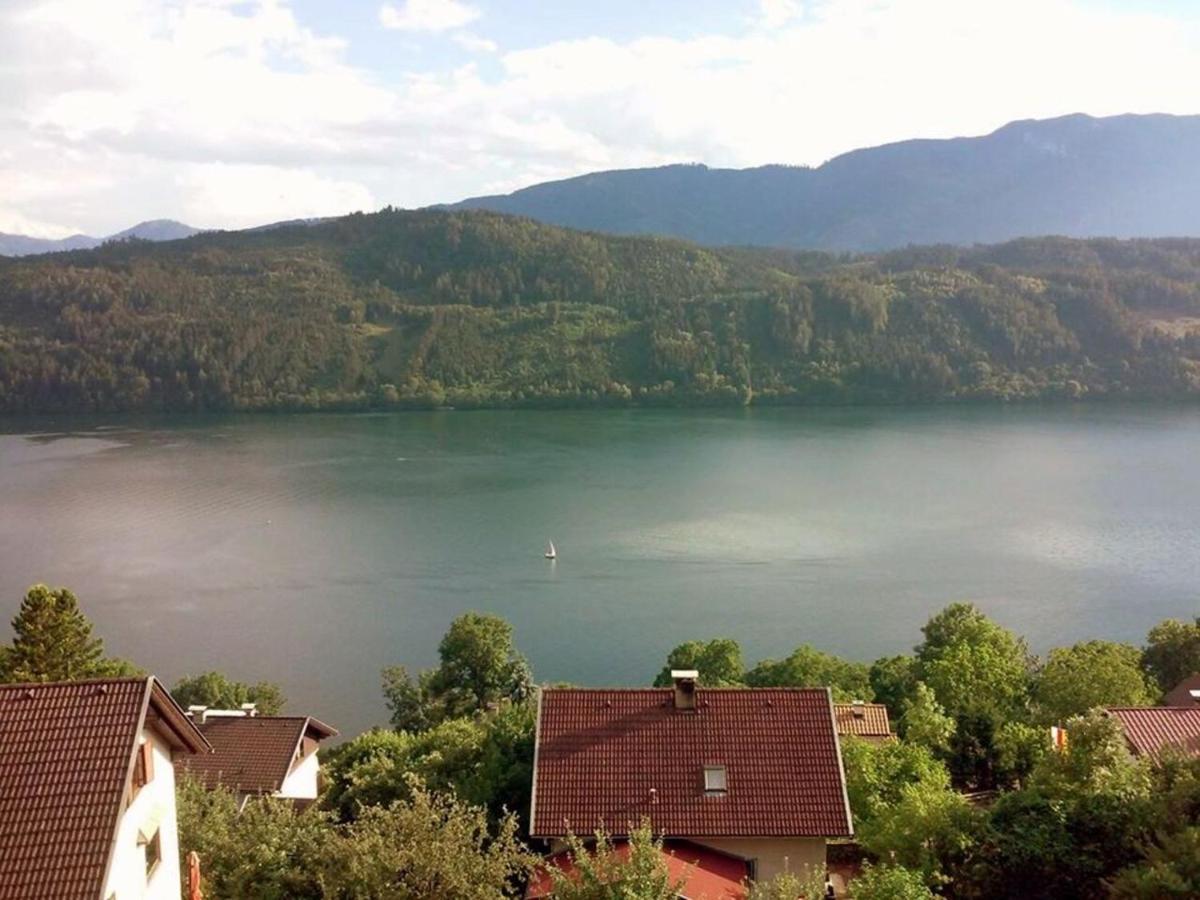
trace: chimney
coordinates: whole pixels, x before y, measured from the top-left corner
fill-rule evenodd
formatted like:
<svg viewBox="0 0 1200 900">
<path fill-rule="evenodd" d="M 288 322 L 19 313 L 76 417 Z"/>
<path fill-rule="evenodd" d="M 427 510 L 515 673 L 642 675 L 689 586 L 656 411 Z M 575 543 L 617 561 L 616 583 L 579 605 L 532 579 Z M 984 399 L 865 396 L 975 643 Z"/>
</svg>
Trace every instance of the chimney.
<svg viewBox="0 0 1200 900">
<path fill-rule="evenodd" d="M 696 684 L 699 674 L 697 670 L 672 670 L 671 675 L 674 686 L 674 706 L 678 710 L 696 711 Z"/>
<path fill-rule="evenodd" d="M 186 713 L 188 717 L 199 724 L 203 724 L 206 719 L 207 706 L 203 705 L 190 705 Z"/>
<path fill-rule="evenodd" d="M 245 716 L 252 717 L 257 715 L 256 703 L 244 703 L 239 707 Z"/>
<path fill-rule="evenodd" d="M 649 803 L 652 805 L 658 805 L 658 793 L 656 788 L 651 787 L 649 790 Z"/>
<path fill-rule="evenodd" d="M 861 700 L 854 700 L 852 703 L 852 713 L 855 718 L 865 718 L 865 703 Z"/>
</svg>

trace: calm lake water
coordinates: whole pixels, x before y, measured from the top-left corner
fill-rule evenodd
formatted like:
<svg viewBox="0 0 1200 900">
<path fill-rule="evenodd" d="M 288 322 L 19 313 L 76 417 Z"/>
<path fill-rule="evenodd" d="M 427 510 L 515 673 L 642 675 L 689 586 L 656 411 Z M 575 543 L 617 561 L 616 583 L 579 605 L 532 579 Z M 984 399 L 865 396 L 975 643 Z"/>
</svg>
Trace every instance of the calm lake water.
<svg viewBox="0 0 1200 900">
<path fill-rule="evenodd" d="M 131 658 L 168 681 L 209 668 L 283 683 L 293 712 L 315 714 L 351 733 L 386 718 L 378 688 L 378 669 L 389 663 L 428 667 L 449 620 L 465 609 L 491 610 L 511 621 L 539 679 L 634 685 L 650 680 L 673 644 L 693 637 L 732 636 L 741 641 L 748 661 L 785 654 L 802 642 L 862 660 L 911 648 L 927 615 L 950 601 L 969 599 L 1028 637 L 1035 650 L 1092 636 L 1139 642 L 1158 619 L 1200 614 L 1200 410 L 1187 407 L 1064 407 L 1005 409 L 495 412 L 10 422 L 0 424 L 0 614 L 10 619 L 26 586 L 38 580 L 74 588 L 113 653 Z M 547 537 L 559 546 L 557 564 L 541 558 Z"/>
</svg>

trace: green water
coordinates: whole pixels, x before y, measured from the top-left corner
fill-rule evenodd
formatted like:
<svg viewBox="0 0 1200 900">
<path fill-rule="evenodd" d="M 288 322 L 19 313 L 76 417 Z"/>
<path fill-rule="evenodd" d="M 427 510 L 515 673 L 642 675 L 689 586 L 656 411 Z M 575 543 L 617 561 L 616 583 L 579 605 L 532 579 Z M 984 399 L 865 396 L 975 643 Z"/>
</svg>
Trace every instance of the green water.
<svg viewBox="0 0 1200 900">
<path fill-rule="evenodd" d="M 447 622 L 466 608 L 493 611 L 511 621 L 539 679 L 610 684 L 644 684 L 676 642 L 724 634 L 741 640 L 748 662 L 807 643 L 863 660 L 911 648 L 927 615 L 951 600 L 972 599 L 1039 649 L 1091 636 L 1138 641 L 1163 617 L 1200 615 L 1200 410 L 1096 406 L 1005 409 L 498 412 L 136 420 L 7 422 L 0 434 L 0 614 L 10 618 L 26 585 L 41 580 L 75 588 L 111 649 L 167 679 L 210 668 L 283 683 L 293 711 L 315 714 L 350 732 L 384 719 L 377 674 L 384 664 L 430 665 Z M 541 557 L 547 537 L 559 546 L 556 564 Z"/>
</svg>

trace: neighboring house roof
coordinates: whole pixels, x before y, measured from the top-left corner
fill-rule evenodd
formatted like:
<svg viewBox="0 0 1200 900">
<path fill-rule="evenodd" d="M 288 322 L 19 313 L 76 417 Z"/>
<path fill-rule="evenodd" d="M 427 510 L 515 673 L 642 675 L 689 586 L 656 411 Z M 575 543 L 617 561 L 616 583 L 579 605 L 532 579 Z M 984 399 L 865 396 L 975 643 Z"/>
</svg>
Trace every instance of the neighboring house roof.
<svg viewBox="0 0 1200 900">
<path fill-rule="evenodd" d="M 620 836 L 648 815 L 656 832 L 672 837 L 733 836 L 759 837 L 850 836 L 852 827 L 829 691 L 825 689 L 721 689 L 698 687 L 694 710 L 675 709 L 673 689 L 544 689 L 540 692 L 530 833 L 536 837 L 560 837 L 571 831 L 585 835 L 600 827 Z M 727 790 L 718 794 L 705 791 L 705 767 L 722 766 Z"/>
<path fill-rule="evenodd" d="M 691 900 L 743 900 L 747 896 L 746 883 L 750 875 L 748 860 L 687 841 L 669 840 L 664 842 L 660 852 L 672 883 L 684 881 L 680 895 Z M 538 900 L 552 896 L 554 881 L 547 867 L 553 867 L 572 875 L 576 869 L 572 854 L 567 850 L 548 857 L 546 864 L 535 872 L 525 893 L 526 900 Z M 614 851 L 618 858 L 628 859 L 631 845 L 625 840 L 614 841 Z"/>
<path fill-rule="evenodd" d="M 304 737 L 319 741 L 337 734 L 336 730 L 314 718 L 299 716 L 228 716 L 211 718 L 196 726 L 213 747 L 213 754 L 183 760 L 180 767 L 198 778 L 210 788 L 219 784 L 241 793 L 273 793 L 280 790 L 298 757 Z"/>
<path fill-rule="evenodd" d="M 891 736 L 887 706 L 882 704 L 872 703 L 835 703 L 833 706 L 835 719 L 839 735 L 851 735 L 870 738 L 886 738 Z"/>
<path fill-rule="evenodd" d="M 1195 691 L 1200 692 L 1200 672 L 1187 677 L 1163 697 L 1164 706 L 1179 707 L 1193 707 L 1200 706 L 1200 701 L 1191 692 Z"/>
<path fill-rule="evenodd" d="M 35 684 L 0 685 L 0 900 L 36 897 L 97 900 L 103 890 L 110 854 L 143 727 L 153 727 L 174 750 L 191 753 L 207 751 L 208 745 L 163 687 L 152 677 Z"/>
<path fill-rule="evenodd" d="M 1156 707 L 1111 708 L 1106 711 L 1121 723 L 1126 739 L 1134 753 L 1156 759 L 1164 750 L 1173 749 L 1191 756 L 1200 757 L 1200 705 L 1194 708 Z"/>
</svg>

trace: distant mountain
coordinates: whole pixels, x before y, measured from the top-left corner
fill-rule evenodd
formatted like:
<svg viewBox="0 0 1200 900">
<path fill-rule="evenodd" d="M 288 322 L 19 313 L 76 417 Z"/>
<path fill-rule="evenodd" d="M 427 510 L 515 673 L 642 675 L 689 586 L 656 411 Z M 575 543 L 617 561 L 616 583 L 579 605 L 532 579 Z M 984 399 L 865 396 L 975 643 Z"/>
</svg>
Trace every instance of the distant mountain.
<svg viewBox="0 0 1200 900">
<path fill-rule="evenodd" d="M 1200 235 L 1200 116 L 1129 115 L 1106 118 L 1073 115 L 1055 119 L 1013 122 L 984 137 L 908 141 L 845 153 L 816 168 L 776 166 L 737 170 L 688 165 L 604 172 L 532 186 L 507 195 L 471 198 L 449 208 L 477 208 L 527 216 L 547 223 L 611 233 L 672 235 L 711 245 L 740 244 L 845 251 L 879 250 L 915 244 L 993 242 L 1034 235 L 1140 237 Z"/>
<path fill-rule="evenodd" d="M 34 238 L 0 232 L 0 256 L 23 256 L 93 248 L 107 242 L 135 239 L 159 242 L 182 239 L 198 233 L 201 230 L 170 219 L 158 219 L 143 222 L 117 233 L 101 238 L 78 234 L 59 240 Z"/>
<path fill-rule="evenodd" d="M 908 248 L 872 256 L 755 248 L 708 248 L 670 239 L 584 233 L 488 212 L 388 211 L 263 230 L 205 233 L 180 242 L 111 242 L 97 249 L 0 261 L 0 414 L 157 410 L 280 410 L 457 407 L 905 403 L 1072 398 L 1200 398 L 1200 239 L 1136 240 L 1028 238 L 994 246 Z"/>
</svg>

